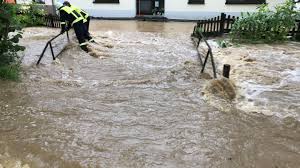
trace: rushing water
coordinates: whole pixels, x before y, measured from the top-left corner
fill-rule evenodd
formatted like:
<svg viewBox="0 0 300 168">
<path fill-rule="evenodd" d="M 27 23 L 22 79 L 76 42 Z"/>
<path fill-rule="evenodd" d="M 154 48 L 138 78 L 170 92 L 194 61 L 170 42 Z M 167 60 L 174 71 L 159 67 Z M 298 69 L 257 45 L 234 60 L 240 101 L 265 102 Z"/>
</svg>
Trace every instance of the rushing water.
<svg viewBox="0 0 300 168">
<path fill-rule="evenodd" d="M 24 37 L 22 44 L 27 47 L 23 60 L 23 80 L 19 83 L 0 81 L 0 166 L 47 167 L 51 168 L 62 167 L 171 167 L 288 167 L 297 168 L 300 164 L 300 126 L 293 118 L 282 120 L 275 117 L 268 117 L 261 115 L 248 115 L 238 111 L 222 112 L 206 104 L 202 98 L 202 88 L 207 80 L 200 77 L 200 67 L 196 51 L 190 39 L 190 33 L 194 23 L 172 23 L 121 21 L 93 21 L 92 26 L 92 32 L 99 44 L 91 47 L 97 49 L 99 58 L 95 58 L 81 51 L 75 42 L 74 36 L 69 44 L 64 36 L 54 42 L 56 52 L 66 46 L 64 52 L 60 55 L 59 60 L 52 62 L 49 50 L 39 67 L 34 65 L 47 39 L 59 32 L 59 30 L 42 28 L 30 28 L 25 30 Z"/>
<path fill-rule="evenodd" d="M 224 63 L 231 64 L 232 68 L 231 79 L 236 83 L 239 93 L 238 95 L 244 96 L 239 98 L 237 104 L 238 108 L 250 113 L 262 113 L 266 115 L 273 115 L 283 119 L 290 117 L 294 118 L 300 122 L 300 46 L 300 42 L 288 42 L 279 44 L 249 45 L 234 46 L 226 48 L 214 48 L 215 58 L 222 64 L 218 64 L 219 69 L 222 69 Z"/>
</svg>

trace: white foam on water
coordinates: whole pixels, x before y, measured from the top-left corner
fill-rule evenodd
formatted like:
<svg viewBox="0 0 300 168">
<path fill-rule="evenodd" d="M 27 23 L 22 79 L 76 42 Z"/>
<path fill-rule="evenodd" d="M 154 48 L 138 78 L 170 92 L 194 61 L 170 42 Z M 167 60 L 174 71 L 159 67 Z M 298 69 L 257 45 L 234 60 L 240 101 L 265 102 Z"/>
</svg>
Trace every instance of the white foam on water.
<svg viewBox="0 0 300 168">
<path fill-rule="evenodd" d="M 104 36 L 107 37 L 111 38 L 113 36 L 113 32 L 112 31 L 108 31 L 104 33 Z"/>
<path fill-rule="evenodd" d="M 294 70 L 286 70 L 281 73 L 284 77 L 285 76 L 282 81 L 283 82 L 292 82 L 299 83 L 300 85 L 300 68 L 298 67 Z"/>
<path fill-rule="evenodd" d="M 270 116 L 272 115 L 281 118 L 292 117 L 300 121 L 300 106 L 299 102 L 300 94 L 300 70 L 299 66 L 300 58 L 298 53 L 299 49 L 294 45 L 289 43 L 280 45 L 243 45 L 238 47 L 218 48 L 211 43 L 209 39 L 209 43 L 213 46 L 213 51 L 218 69 L 219 72 L 222 72 L 223 64 L 231 64 L 231 79 L 234 80 L 238 88 L 237 108 L 249 113 L 261 113 Z"/>
</svg>

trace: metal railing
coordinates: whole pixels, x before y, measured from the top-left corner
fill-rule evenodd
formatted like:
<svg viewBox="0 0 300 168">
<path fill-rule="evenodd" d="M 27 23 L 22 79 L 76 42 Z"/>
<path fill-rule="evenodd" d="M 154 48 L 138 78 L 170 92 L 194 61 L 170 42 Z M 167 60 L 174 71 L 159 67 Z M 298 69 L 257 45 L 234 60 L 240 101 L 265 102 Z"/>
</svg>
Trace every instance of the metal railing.
<svg viewBox="0 0 300 168">
<path fill-rule="evenodd" d="M 202 32 L 197 31 L 197 26 L 195 26 L 194 31 L 192 35 L 192 37 L 198 39 L 196 47 L 198 52 L 198 57 L 199 55 L 200 62 L 202 66 L 201 73 L 204 73 L 205 68 L 208 60 L 210 56 L 213 72 L 214 79 L 215 78 L 217 78 L 217 74 L 214 60 L 213 56 L 212 49 L 204 35 L 203 36 Z M 206 54 L 204 62 L 202 60 L 201 55 L 203 55 L 199 52 L 198 48 L 202 40 L 203 41 L 204 41 L 206 45 L 208 48 L 208 50 Z"/>
<path fill-rule="evenodd" d="M 42 59 L 43 58 L 48 47 L 49 46 L 50 48 L 53 60 L 55 60 L 57 57 L 58 56 L 60 55 L 62 51 L 60 52 L 55 56 L 54 53 L 52 43 L 53 39 L 54 40 L 63 34 L 65 33 L 61 33 L 57 35 L 51 39 L 46 43 L 46 45 L 43 50 L 42 53 L 39 58 L 36 65 L 39 65 Z M 66 32 L 68 40 L 69 42 L 69 35 L 67 30 Z"/>
</svg>

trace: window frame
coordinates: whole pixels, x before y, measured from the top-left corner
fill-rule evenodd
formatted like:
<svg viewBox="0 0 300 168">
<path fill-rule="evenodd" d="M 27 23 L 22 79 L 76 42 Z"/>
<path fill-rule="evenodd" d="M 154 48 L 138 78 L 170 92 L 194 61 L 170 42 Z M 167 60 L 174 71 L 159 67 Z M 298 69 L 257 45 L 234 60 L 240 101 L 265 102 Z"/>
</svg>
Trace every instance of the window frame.
<svg viewBox="0 0 300 168">
<path fill-rule="evenodd" d="M 93 0 L 93 3 L 96 4 L 119 4 L 120 3 L 119 0 Z"/>
<path fill-rule="evenodd" d="M 266 0 L 226 0 L 225 4 L 244 4 L 245 5 L 250 4 L 248 5 L 255 4 L 265 4 L 266 2 Z"/>
<path fill-rule="evenodd" d="M 195 3 L 195 5 L 200 4 L 205 4 L 205 0 L 188 0 L 188 4 L 190 5 L 194 5 Z"/>
</svg>

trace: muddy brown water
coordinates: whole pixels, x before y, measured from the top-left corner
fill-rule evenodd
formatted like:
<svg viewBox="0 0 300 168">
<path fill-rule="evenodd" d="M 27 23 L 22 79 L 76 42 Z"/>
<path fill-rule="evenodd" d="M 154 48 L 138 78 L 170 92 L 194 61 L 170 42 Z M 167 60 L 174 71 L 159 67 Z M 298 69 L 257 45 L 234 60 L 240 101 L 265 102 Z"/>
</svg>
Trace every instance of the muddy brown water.
<svg viewBox="0 0 300 168">
<path fill-rule="evenodd" d="M 300 164 L 300 124 L 293 119 L 282 120 L 275 117 L 268 117 L 260 114 L 250 115 L 234 110 L 227 112 L 219 111 L 203 101 L 201 92 L 206 80 L 200 77 L 200 67 L 196 51 L 189 37 L 194 23 L 171 23 L 124 21 L 93 21 L 91 31 L 100 44 L 96 48 L 106 56 L 95 58 L 81 51 L 72 38 L 72 42 L 68 44 L 64 36 L 54 43 L 56 52 L 63 48 L 61 44 L 67 45 L 66 49 L 59 57 L 58 61 L 52 62 L 49 51 L 38 68 L 34 65 L 48 37 L 54 36 L 60 30 L 41 28 L 29 28 L 25 30 L 24 38 L 21 43 L 27 47 L 23 60 L 23 71 L 22 82 L 17 83 L 5 81 L 0 81 L 0 164 L 7 165 L 17 162 L 34 168 L 45 167 L 53 168 L 98 167 L 221 167 L 227 168 L 242 167 L 298 168 Z"/>
</svg>

